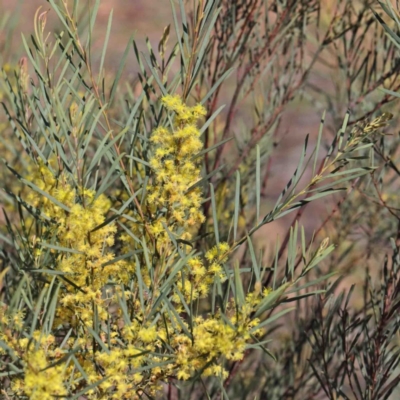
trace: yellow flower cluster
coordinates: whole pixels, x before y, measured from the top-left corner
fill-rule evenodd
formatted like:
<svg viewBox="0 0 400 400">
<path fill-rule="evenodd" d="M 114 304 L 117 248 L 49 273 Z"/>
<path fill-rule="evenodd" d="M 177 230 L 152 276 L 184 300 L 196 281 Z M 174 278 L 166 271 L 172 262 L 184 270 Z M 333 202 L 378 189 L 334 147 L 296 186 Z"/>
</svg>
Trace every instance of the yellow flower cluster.
<svg viewBox="0 0 400 400">
<path fill-rule="evenodd" d="M 114 347 L 108 352 L 97 352 L 95 355 L 95 363 L 91 363 L 86 370 L 89 371 L 90 379 L 91 383 L 101 380 L 105 375 L 107 379 L 99 385 L 100 390 L 107 395 L 106 399 L 139 399 L 144 390 L 153 397 L 161 387 L 161 379 L 166 376 L 164 371 L 159 367 L 154 368 L 147 370 L 143 366 L 147 364 L 157 363 L 162 362 L 168 364 L 168 358 L 155 356 L 146 352 L 155 352 L 157 348 L 161 344 L 158 339 L 157 326 L 142 326 L 135 320 L 132 324 L 123 328 L 123 338 L 126 344 L 122 348 L 116 337 L 118 332 L 113 332 L 110 342 Z M 94 391 L 89 391 L 90 398 L 97 398 Z M 99 368 L 95 368 L 95 364 L 101 368 L 102 373 L 99 372 Z M 139 372 L 141 368 L 143 371 Z"/>
<path fill-rule="evenodd" d="M 69 310 L 74 309 L 74 314 L 90 324 L 93 311 L 89 305 L 93 304 L 97 305 L 99 313 L 105 318 L 105 301 L 102 297 L 101 291 L 111 276 L 117 282 L 127 282 L 129 270 L 123 261 L 119 261 L 103 266 L 115 257 L 109 249 L 114 243 L 114 236 L 116 232 L 116 227 L 112 222 L 93 232 L 91 231 L 104 222 L 105 216 L 111 205 L 110 201 L 102 195 L 95 198 L 95 192 L 84 188 L 79 190 L 72 187 L 63 174 L 56 179 L 49 169 L 43 165 L 39 165 L 36 171 L 32 173 L 30 179 L 38 188 L 50 195 L 53 199 L 41 195 L 38 191 L 31 190 L 27 197 L 28 202 L 58 223 L 44 230 L 48 237 L 57 236 L 56 245 L 62 250 L 58 252 L 57 269 L 64 273 L 80 290 L 70 287 L 69 292 L 62 297 L 61 303 L 64 308 L 58 316 L 64 321 L 70 321 L 73 316 Z M 40 264 L 40 256 L 46 244 L 36 240 L 37 252 L 37 263 Z M 65 206 L 69 211 L 55 203 L 54 199 Z"/>
<path fill-rule="evenodd" d="M 227 315 L 231 315 L 227 323 L 219 313 L 213 317 L 209 315 L 205 319 L 199 315 L 193 322 L 193 340 L 184 334 L 176 335 L 172 341 L 172 345 L 176 348 L 177 354 L 176 364 L 177 372 L 177 377 L 182 380 L 187 380 L 194 376 L 198 372 L 203 370 L 202 374 L 205 376 L 214 376 L 226 378 L 227 372 L 223 367 L 223 362 L 222 358 L 226 360 L 237 361 L 243 358 L 247 343 L 251 341 L 251 332 L 253 336 L 259 336 L 263 333 L 261 329 L 252 331 L 260 322 L 258 319 L 251 318 L 251 314 L 262 299 L 268 292 L 261 294 L 254 294 L 252 300 L 252 304 L 248 304 L 240 310 L 232 299 L 225 311 Z"/>
<path fill-rule="evenodd" d="M 224 360 L 233 361 L 242 359 L 248 343 L 262 332 L 254 328 L 260 323 L 251 314 L 269 291 L 257 287 L 256 291 L 247 295 L 245 304 L 240 306 L 233 300 L 229 301 L 223 314 L 217 307 L 214 315 L 194 315 L 190 323 L 185 318 L 185 305 L 206 296 L 216 279 L 222 282 L 228 278 L 223 267 L 231 251 L 230 245 L 222 241 L 204 254 L 189 258 L 183 268 L 172 276 L 170 273 L 178 256 L 166 228 L 177 238 L 188 241 L 205 219 L 201 211 L 202 195 L 200 188 L 191 188 L 200 178 L 200 169 L 195 157 L 203 147 L 196 121 L 207 113 L 201 105 L 190 107 L 184 104 L 179 96 L 166 96 L 161 100 L 167 110 L 175 114 L 171 128 L 159 127 L 153 132 L 151 140 L 155 148 L 150 162 L 154 175 L 143 203 L 143 214 L 148 220 L 150 231 L 146 231 L 136 220 L 125 214 L 129 226 L 143 241 L 143 246 L 128 235 L 119 236 L 125 245 L 121 254 L 115 255 L 112 251 L 117 233 L 117 225 L 111 222 L 96 230 L 103 223 L 112 204 L 108 198 L 85 188 L 73 186 L 66 173 L 55 176 L 49 167 L 39 163 L 28 178 L 38 190 L 30 189 L 23 200 L 38 209 L 53 222 L 41 227 L 40 236 L 30 238 L 37 269 L 51 250 L 54 259 L 54 268 L 65 275 L 72 284 L 63 281 L 57 305 L 53 329 L 63 326 L 71 329 L 71 335 L 61 350 L 53 335 L 43 336 L 35 331 L 33 344 L 22 334 L 25 315 L 21 312 L 10 315 L 0 310 L 0 338 L 21 358 L 25 377 L 11 380 L 14 392 L 35 399 L 47 399 L 75 394 L 89 385 L 99 383 L 84 395 L 89 399 L 139 399 L 144 394 L 155 397 L 165 381 L 172 377 L 186 381 L 201 371 L 203 375 L 225 378 Z M 157 311 L 161 314 L 156 318 L 147 313 L 154 310 L 162 286 L 166 279 L 171 279 L 171 292 L 161 294 L 173 304 L 174 313 L 164 312 L 162 300 Z M 83 375 L 71 360 L 67 366 L 62 356 L 73 349 L 76 360 L 84 371 Z M 113 261 L 132 249 L 138 250 L 135 260 L 130 259 Z M 117 296 L 124 297 L 130 316 L 122 315 L 122 307 L 118 307 Z M 89 332 L 96 322 L 102 345 Z M 139 291 L 137 272 L 149 290 Z M 75 105 L 70 111 L 73 121 L 80 119 Z M 147 259 L 142 251 L 145 244 L 147 248 Z M 67 394 L 64 385 L 70 390 Z"/>
<path fill-rule="evenodd" d="M 29 352 L 25 362 L 26 362 L 24 385 L 24 390 L 31 400 L 53 400 L 55 395 L 66 395 L 66 391 L 63 382 L 63 366 L 56 366 L 46 369 L 48 364 L 44 350 L 38 349 L 37 351 Z"/>
<path fill-rule="evenodd" d="M 17 378 L 12 381 L 12 390 L 18 395 L 27 395 L 32 400 L 52 400 L 56 396 L 66 396 L 67 392 L 64 385 L 64 365 L 56 365 L 49 368 L 56 353 L 55 349 L 55 339 L 53 335 L 43 336 L 39 331 L 35 331 L 33 337 L 32 343 L 26 338 L 19 339 L 2 337 L 14 350 L 21 358 L 24 369 L 24 379 Z"/>
<path fill-rule="evenodd" d="M 223 242 L 215 246 L 207 252 L 206 251 L 205 257 L 208 262 L 208 267 L 206 268 L 200 257 L 193 257 L 187 261 L 187 268 L 177 274 L 176 284 L 181 293 L 184 295 L 185 301 L 190 302 L 206 296 L 209 292 L 211 286 L 217 276 L 222 283 L 226 278 L 221 265 L 226 262 L 230 247 L 228 243 Z M 177 304 L 181 303 L 180 296 L 175 292 L 172 297 L 173 301 Z M 183 280 L 182 278 L 183 273 L 191 278 L 189 279 Z"/>
<path fill-rule="evenodd" d="M 161 126 L 154 131 L 151 138 L 151 142 L 156 145 L 155 154 L 149 162 L 154 171 L 155 177 L 153 184 L 148 187 L 148 194 L 147 201 L 149 209 L 154 213 L 161 208 L 167 208 L 165 216 L 156 220 L 151 227 L 152 234 L 160 240 L 169 241 L 162 223 L 166 223 L 169 229 L 183 239 L 190 239 L 189 231 L 193 227 L 204 221 L 204 216 L 200 210 L 202 198 L 200 188 L 189 188 L 201 179 L 198 163 L 194 158 L 203 147 L 200 137 L 200 132 L 196 125 L 196 121 L 206 114 L 206 110 L 199 104 L 193 107 L 189 107 L 183 103 L 180 97 L 168 95 L 162 98 L 162 103 L 167 110 L 175 113 L 173 125 L 170 129 Z"/>
<path fill-rule="evenodd" d="M 192 339 L 186 333 L 190 327 L 184 322 L 185 328 L 179 329 L 175 319 L 171 319 L 167 327 L 162 323 L 151 325 L 143 325 L 136 320 L 122 329 L 122 336 L 125 344 L 122 348 L 118 339 L 117 327 L 111 335 L 110 342 L 113 348 L 108 352 L 98 352 L 95 356 L 95 363 L 84 363 L 85 371 L 89 378 L 89 384 L 101 380 L 105 375 L 107 379 L 99 385 L 99 389 L 111 399 L 139 399 L 142 391 L 152 395 L 156 394 L 161 387 L 161 382 L 167 378 L 174 376 L 181 380 L 187 380 L 201 371 L 203 376 L 213 376 L 225 378 L 227 373 L 223 366 L 223 360 L 237 361 L 243 358 L 246 346 L 252 340 L 251 335 L 259 337 L 263 330 L 253 330 L 259 323 L 258 319 L 251 318 L 251 314 L 259 303 L 268 293 L 266 290 L 263 294 L 252 293 L 251 303 L 239 309 L 233 300 L 229 302 L 226 311 L 228 322 L 218 313 L 214 316 L 203 317 L 199 316 L 193 319 Z M 175 356 L 161 356 L 162 343 L 167 343 Z M 88 399 L 96 399 L 96 390 L 90 390 Z M 159 366 L 146 370 L 143 365 L 158 363 Z"/>
</svg>

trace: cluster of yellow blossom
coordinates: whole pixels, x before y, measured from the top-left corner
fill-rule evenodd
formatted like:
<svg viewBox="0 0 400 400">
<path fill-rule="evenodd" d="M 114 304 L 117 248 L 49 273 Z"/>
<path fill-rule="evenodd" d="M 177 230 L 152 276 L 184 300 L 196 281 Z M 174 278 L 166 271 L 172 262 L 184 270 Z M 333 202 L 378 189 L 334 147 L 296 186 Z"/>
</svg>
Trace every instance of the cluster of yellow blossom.
<svg viewBox="0 0 400 400">
<path fill-rule="evenodd" d="M 39 331 L 35 331 L 33 335 L 33 340 L 31 341 L 27 338 L 23 338 L 17 339 L 4 333 L 1 335 L 1 339 L 5 341 L 14 351 L 19 357 L 24 369 L 24 378 L 17 378 L 12 380 L 12 389 L 16 395 L 26 395 L 32 400 L 50 400 L 57 396 L 66 396 L 67 392 L 64 385 L 64 364 L 51 366 L 55 355 L 61 357 L 62 353 L 59 349 L 55 347 L 55 337 L 51 335 L 44 336 Z"/>
<path fill-rule="evenodd" d="M 0 316 L 0 339 L 10 348 L 19 359 L 24 371 L 23 379 L 17 376 L 12 379 L 12 390 L 15 395 L 25 395 L 32 399 L 52 399 L 56 396 L 66 396 L 65 382 L 69 381 L 69 390 L 80 390 L 86 386 L 101 381 L 98 387 L 87 392 L 88 399 L 139 399 L 144 390 L 149 394 L 154 395 L 161 387 L 161 381 L 166 375 L 166 370 L 156 367 L 145 370 L 144 365 L 158 363 L 171 364 L 168 357 L 160 357 L 146 354 L 150 352 L 155 352 L 161 343 L 158 339 L 157 325 L 151 326 L 139 323 L 135 320 L 131 325 L 127 325 L 122 329 L 124 345 L 122 345 L 117 324 L 112 326 L 113 331 L 110 335 L 110 351 L 93 351 L 93 342 L 89 336 L 81 338 L 68 338 L 62 350 L 53 335 L 44 335 L 39 331 L 35 331 L 31 340 L 4 327 L 10 324 L 10 317 L 3 311 Z M 74 351 L 76 359 L 85 371 L 86 379 L 82 381 L 82 376 L 71 361 L 66 366 L 66 361 L 62 359 L 65 354 L 78 346 L 84 351 Z M 20 317 L 19 313 L 11 319 L 19 321 Z M 0 348 L 0 355 L 6 354 L 5 349 Z M 173 364 L 167 371 L 173 371 Z"/>
<path fill-rule="evenodd" d="M 200 257 L 193 257 L 187 261 L 187 268 L 177 274 L 176 286 L 183 295 L 187 302 L 193 301 L 206 296 L 209 292 L 211 286 L 214 282 L 217 276 L 221 282 L 226 280 L 225 272 L 223 272 L 222 265 L 227 261 L 230 248 L 229 244 L 225 242 L 222 242 L 205 253 L 205 257 L 208 262 L 208 266 L 206 267 Z M 173 301 L 178 305 L 181 301 L 179 295 L 175 292 L 172 297 Z M 186 279 L 182 279 L 184 273 L 187 277 Z"/>
<path fill-rule="evenodd" d="M 91 324 L 92 307 L 87 306 L 91 304 L 96 304 L 99 312 L 105 319 L 105 301 L 102 296 L 102 290 L 111 276 L 117 282 L 127 282 L 129 277 L 129 269 L 122 260 L 105 265 L 115 257 L 109 249 L 114 243 L 116 227 L 113 223 L 108 224 L 103 227 L 92 232 L 93 229 L 102 224 L 111 205 L 110 201 L 102 195 L 95 198 L 95 192 L 84 188 L 76 189 L 69 184 L 66 175 L 62 174 L 57 179 L 49 169 L 41 164 L 30 176 L 31 182 L 41 190 L 49 194 L 53 199 L 46 197 L 33 190 L 26 196 L 27 201 L 57 223 L 45 228 L 42 236 L 50 238 L 56 236 L 56 245 L 63 250 L 58 252 L 57 261 L 57 269 L 64 273 L 80 290 L 69 287 L 69 292 L 63 295 L 60 303 L 64 306 L 63 315 L 57 315 L 64 320 L 72 318 L 70 311 L 72 307 L 78 317 Z M 47 244 L 36 241 L 36 249 L 37 262 L 39 265 L 42 250 Z M 66 207 L 62 207 L 52 200 L 54 199 Z"/>
<path fill-rule="evenodd" d="M 262 335 L 263 329 L 253 329 L 261 322 L 256 318 L 250 316 L 265 295 L 269 295 L 267 290 L 262 293 L 253 293 L 252 304 L 247 304 L 246 307 L 238 308 L 233 299 L 229 302 L 226 311 L 228 322 L 218 313 L 213 317 L 209 315 L 205 318 L 199 316 L 194 319 L 193 324 L 193 339 L 182 333 L 175 336 L 172 340 L 172 345 L 176 350 L 177 356 L 174 367 L 177 368 L 176 376 L 182 380 L 188 380 L 201 370 L 204 376 L 215 376 L 226 378 L 228 373 L 223 367 L 223 359 L 233 361 L 237 361 L 243 358 L 247 343 L 251 342 L 251 335 L 256 337 Z"/>
<path fill-rule="evenodd" d="M 35 399 L 46 399 L 65 395 L 68 380 L 68 395 L 84 389 L 88 385 L 98 383 L 84 395 L 89 399 L 139 399 L 143 393 L 154 397 L 165 381 L 172 377 L 183 380 L 189 379 L 199 372 L 206 376 L 226 377 L 223 360 L 234 361 L 242 359 L 247 344 L 262 332 L 256 329 L 259 322 L 252 314 L 268 291 L 259 289 L 247 295 L 245 304 L 240 306 L 233 300 L 229 301 L 223 314 L 217 306 L 214 315 L 194 315 L 189 325 L 184 302 L 189 303 L 206 296 L 216 279 L 222 282 L 228 278 L 223 267 L 231 250 L 229 243 L 222 242 L 208 250 L 203 257 L 197 255 L 190 258 L 179 272 L 172 276 L 169 270 L 179 258 L 166 228 L 177 238 L 189 240 L 204 220 L 201 210 L 202 196 L 200 188 L 191 188 L 200 178 L 200 169 L 195 157 L 203 147 L 196 121 L 206 113 L 201 105 L 187 107 L 178 96 L 166 96 L 161 100 L 167 110 L 175 113 L 171 128 L 159 127 L 153 132 L 151 140 L 155 147 L 154 155 L 150 162 L 154 174 L 143 203 L 143 212 L 151 229 L 146 232 L 140 223 L 127 224 L 147 247 L 148 257 L 142 256 L 140 243 L 127 234 L 119 236 L 125 244 L 121 254 L 114 255 L 112 251 L 117 233 L 117 225 L 112 222 L 101 227 L 112 204 L 104 195 L 97 196 L 94 191 L 71 184 L 67 173 L 55 175 L 52 167 L 41 164 L 31 171 L 29 179 L 38 190 L 30 189 L 23 200 L 38 209 L 50 219 L 51 223 L 41 226 L 40 238 L 31 237 L 35 266 L 39 268 L 49 249 L 54 257 L 54 268 L 65 275 L 73 285 L 63 281 L 57 305 L 53 330 L 62 325 L 72 328 L 70 337 L 61 350 L 53 335 L 41 336 L 35 331 L 33 344 L 21 334 L 24 318 L 23 312 L 12 315 L 0 314 L 0 327 L 14 327 L 20 334 L 12 335 L 12 329 L 6 328 L 0 338 L 21 357 L 24 373 L 24 378 L 12 379 L 13 391 Z M 172 301 L 175 313 L 165 313 L 162 318 L 148 317 L 160 295 Z M 74 348 L 74 360 L 84 369 L 84 377 L 72 362 L 62 360 L 63 355 Z M 123 295 L 131 316 L 122 317 L 122 307 L 117 306 L 117 296 Z M 98 344 L 88 330 L 94 326 L 95 316 L 99 326 L 98 334 L 104 345 Z M 133 249 L 139 249 L 135 262 L 118 257 Z M 139 295 L 137 269 L 149 291 Z M 172 279 L 171 292 L 160 294 L 160 288 L 166 279 Z M 75 105 L 70 111 L 72 120 L 78 125 L 79 116 Z M 161 301 L 156 312 L 161 312 L 163 305 Z M 111 286 L 109 280 L 120 285 Z"/>
<path fill-rule="evenodd" d="M 172 128 L 158 127 L 153 133 L 150 141 L 156 145 L 154 156 L 150 159 L 150 164 L 154 171 L 154 183 L 148 187 L 147 205 L 150 211 L 154 213 L 165 206 L 166 210 L 162 218 L 156 219 L 151 228 L 151 233 L 160 240 L 170 241 L 162 224 L 166 223 L 169 229 L 183 239 L 190 239 L 190 228 L 204 222 L 204 216 L 200 210 L 202 198 L 200 188 L 196 187 L 189 190 L 201 177 L 198 162 L 194 159 L 203 146 L 200 136 L 200 132 L 196 125 L 196 121 L 207 113 L 204 107 L 198 104 L 193 107 L 189 107 L 183 103 L 180 97 L 168 95 L 162 98 L 162 103 L 166 109 L 175 113 L 173 124 Z"/>
</svg>

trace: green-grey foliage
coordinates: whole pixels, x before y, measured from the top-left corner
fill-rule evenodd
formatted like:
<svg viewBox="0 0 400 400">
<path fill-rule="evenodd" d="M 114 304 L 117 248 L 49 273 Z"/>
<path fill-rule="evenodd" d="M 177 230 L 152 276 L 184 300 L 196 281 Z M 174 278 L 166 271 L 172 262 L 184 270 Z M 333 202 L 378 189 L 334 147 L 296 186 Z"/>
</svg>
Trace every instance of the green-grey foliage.
<svg viewBox="0 0 400 400">
<path fill-rule="evenodd" d="M 388 399 L 400 382 L 397 334 L 399 219 L 396 201 L 398 139 L 385 136 L 383 131 L 393 116 L 383 107 L 397 98 L 398 72 L 399 18 L 389 2 L 371 10 L 372 1 L 337 1 L 337 9 L 330 15 L 321 0 L 198 0 L 191 5 L 171 0 L 171 23 L 164 30 L 157 49 L 147 40 L 146 51 L 131 37 L 114 74 L 105 71 L 113 15 L 109 17 L 102 49 L 95 55 L 92 45 L 99 2 L 48 0 L 50 11 L 37 10 L 31 37 L 22 36 L 24 55 L 17 65 L 8 52 L 16 21 L 8 15 L 1 18 L 0 27 L 7 41 L 0 47 L 2 114 L 0 123 L 2 168 L 0 175 L 4 216 L 0 233 L 0 387 L 3 398 L 41 399 L 58 397 L 72 399 L 153 398 L 184 399 L 303 399 L 307 398 Z M 307 98 L 323 114 L 314 146 L 306 133 L 289 181 L 281 181 L 280 192 L 270 207 L 265 203 L 280 124 L 289 105 Z M 374 245 L 375 235 L 387 243 L 392 236 L 392 257 L 373 264 L 380 270 L 377 286 L 367 272 L 359 307 L 352 302 L 354 287 L 339 289 L 360 253 Z M 299 222 L 304 210 L 329 197 L 338 198 L 337 215 L 329 214 L 311 239 Z M 334 95 L 322 93 L 311 77 L 330 65 L 326 54 L 334 54 L 341 80 Z M 264 227 L 290 214 L 294 218 L 281 242 L 269 236 L 260 241 Z M 378 216 L 364 249 L 350 243 L 351 230 Z M 138 73 L 133 83 L 125 79 L 129 53 L 135 54 Z M 47 18 L 56 19 L 60 30 L 48 31 Z M 326 127 L 328 115 L 335 128 L 332 135 Z M 173 28 L 177 42 L 167 47 Z M 334 233 L 317 236 L 328 226 Z M 383 94 L 374 90 L 385 84 Z"/>
</svg>

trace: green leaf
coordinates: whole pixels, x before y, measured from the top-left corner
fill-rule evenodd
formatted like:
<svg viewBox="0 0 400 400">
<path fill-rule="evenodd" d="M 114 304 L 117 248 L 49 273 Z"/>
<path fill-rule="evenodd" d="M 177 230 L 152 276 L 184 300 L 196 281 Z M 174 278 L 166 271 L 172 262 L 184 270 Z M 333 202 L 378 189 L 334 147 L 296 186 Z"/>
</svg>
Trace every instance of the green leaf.
<svg viewBox="0 0 400 400">
<path fill-rule="evenodd" d="M 240 274 L 239 267 L 238 263 L 235 263 L 234 270 L 235 291 L 235 294 L 236 302 L 239 306 L 243 306 L 244 305 L 246 301 L 244 293 L 243 286 Z"/>
<path fill-rule="evenodd" d="M 47 288 L 44 288 L 40 293 L 39 297 L 36 303 L 35 311 L 34 312 L 32 322 L 30 328 L 30 337 L 32 338 L 34 333 L 36 329 L 37 324 L 39 321 L 39 313 L 40 313 L 42 309 L 42 305 L 44 301 L 44 298 L 48 290 Z"/>
<path fill-rule="evenodd" d="M 121 60 L 120 65 L 118 69 L 110 91 L 110 94 L 108 103 L 109 105 L 113 102 L 116 91 L 118 87 L 118 84 L 122 74 L 125 64 L 129 51 L 130 46 L 133 41 L 134 36 L 132 35 L 129 40 L 128 45 L 127 45 Z"/>
<path fill-rule="evenodd" d="M 250 333 L 253 333 L 259 329 L 263 327 L 272 323 L 284 315 L 296 309 L 296 307 L 289 307 L 291 308 L 287 308 L 277 313 L 263 321 L 261 323 L 250 330 Z"/>
<path fill-rule="evenodd" d="M 215 11 L 213 15 L 208 23 L 208 26 L 202 38 L 201 46 L 198 50 L 196 54 L 196 60 L 191 83 L 189 86 L 191 88 L 193 85 L 200 69 L 203 64 L 203 61 L 206 53 L 206 49 L 209 45 L 210 41 L 209 40 L 210 36 L 222 7 Z M 205 20 L 203 18 L 203 23 Z"/>
<path fill-rule="evenodd" d="M 163 96 L 167 95 L 168 93 L 166 89 L 160 79 L 156 70 L 155 70 L 149 57 L 143 53 L 142 54 L 151 71 L 152 75 L 153 76 L 162 92 Z"/>
<path fill-rule="evenodd" d="M 121 176 L 122 172 L 119 166 L 122 159 L 125 155 L 125 153 L 121 153 L 113 162 L 108 168 L 108 170 L 106 175 L 102 181 L 101 185 L 100 186 L 96 192 L 95 196 L 93 200 L 94 201 L 106 191 L 110 186 L 114 184 L 117 179 Z M 114 175 L 110 180 L 110 178 L 113 173 Z"/>
<path fill-rule="evenodd" d="M 226 105 L 222 105 L 211 115 L 205 123 L 200 130 L 200 134 L 202 135 L 211 124 L 217 116 L 218 116 L 225 106 Z M 221 141 L 221 144 L 226 141 L 232 139 L 230 138 L 228 139 L 223 140 L 225 141 Z"/>
<path fill-rule="evenodd" d="M 213 94 L 218 88 L 231 74 L 234 70 L 234 68 L 230 68 L 222 74 L 222 76 L 217 80 L 213 86 L 209 91 L 203 98 L 200 102 L 200 103 L 204 105 L 207 101 Z"/>
<path fill-rule="evenodd" d="M 221 146 L 234 138 L 231 137 L 223 140 L 220 142 L 209 147 L 204 149 L 195 155 L 194 154 L 193 159 L 199 158 L 213 150 Z"/>
<path fill-rule="evenodd" d="M 187 71 L 187 60 L 185 56 L 185 52 L 183 48 L 180 30 L 177 15 L 174 4 L 173 0 L 170 0 L 171 7 L 173 15 L 174 25 L 178 42 L 179 47 L 181 55 L 181 73 L 184 77 Z M 187 38 L 187 32 L 185 32 L 185 27 L 187 30 L 187 25 L 185 26 L 184 24 L 184 34 Z M 185 37 L 184 41 L 188 43 L 187 39 Z M 190 51 L 188 47 L 187 49 L 189 51 Z M 183 79 L 182 77 L 182 81 L 183 83 Z M 184 12 L 183 15 L 185 15 Z"/>
<path fill-rule="evenodd" d="M 105 344 L 101 339 L 96 331 L 95 331 L 89 326 L 86 327 L 97 343 L 99 344 L 103 351 L 107 353 L 107 354 L 111 354 L 110 351 Z"/>
<path fill-rule="evenodd" d="M 77 254 L 85 254 L 82 252 L 72 248 L 68 248 L 57 245 L 49 244 L 51 243 L 42 242 L 39 244 L 43 247 L 56 250 L 62 252 L 72 253 Z"/>
<path fill-rule="evenodd" d="M 285 292 L 292 284 L 288 282 L 283 284 L 275 290 L 274 290 L 267 295 L 259 304 L 257 310 L 254 315 L 254 319 L 260 316 L 266 311 L 277 306 L 281 297 Z"/>
<path fill-rule="evenodd" d="M 239 215 L 240 203 L 240 172 L 236 170 L 236 186 L 235 195 L 234 214 L 234 242 L 236 242 Z"/>
<path fill-rule="evenodd" d="M 316 169 L 318 158 L 321 141 L 323 130 L 325 122 L 326 115 L 326 111 L 324 111 L 321 120 L 318 135 L 317 139 L 317 143 L 314 151 L 315 151 L 313 167 L 312 174 L 313 178 L 316 174 Z"/>
<path fill-rule="evenodd" d="M 258 265 L 254 249 L 250 236 L 247 235 L 247 240 L 249 248 L 249 250 L 252 262 L 252 270 L 254 273 L 256 278 L 256 282 L 260 282 L 261 283 L 260 269 Z"/>
<path fill-rule="evenodd" d="M 99 380 L 94 383 L 87 386 L 82 390 L 73 396 L 68 399 L 70 400 L 75 400 L 80 398 L 89 391 L 96 388 L 97 387 L 102 383 L 109 379 L 109 376 L 107 376 Z"/>
<path fill-rule="evenodd" d="M 213 184 L 210 183 L 211 198 L 211 202 L 213 219 L 214 229 L 214 233 L 217 246 L 219 243 L 219 231 L 218 224 L 217 211 L 216 202 Z"/>
<path fill-rule="evenodd" d="M 258 144 L 256 146 L 256 223 L 258 224 L 260 216 L 260 211 L 261 191 L 261 163 L 260 148 Z"/>
<path fill-rule="evenodd" d="M 111 11 L 109 15 L 105 38 L 101 57 L 99 69 L 99 76 L 97 85 L 98 84 L 99 85 L 100 80 L 103 68 L 108 45 L 110 34 L 112 23 L 113 13 L 113 9 L 111 9 Z"/>
<path fill-rule="evenodd" d="M 125 135 L 129 128 L 125 128 L 117 135 L 110 141 L 108 142 L 109 137 L 113 134 L 113 131 L 109 131 L 107 134 L 100 143 L 95 154 L 92 159 L 91 163 L 85 174 L 85 178 L 90 173 L 91 173 L 96 164 L 114 145 L 123 135 Z"/>
</svg>

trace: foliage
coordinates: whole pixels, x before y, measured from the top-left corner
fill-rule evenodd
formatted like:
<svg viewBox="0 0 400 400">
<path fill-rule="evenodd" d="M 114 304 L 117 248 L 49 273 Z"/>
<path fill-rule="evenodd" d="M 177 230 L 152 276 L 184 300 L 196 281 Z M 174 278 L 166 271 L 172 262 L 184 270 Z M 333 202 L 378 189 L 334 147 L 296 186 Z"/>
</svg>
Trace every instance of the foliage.
<svg viewBox="0 0 400 400">
<path fill-rule="evenodd" d="M 165 29 L 156 52 L 148 41 L 148 52 L 140 53 L 138 44 L 131 39 L 114 76 L 104 71 L 112 20 L 111 13 L 104 42 L 97 61 L 92 51 L 93 31 L 100 2 L 48 0 L 52 11 L 36 12 L 33 36 L 22 39 L 26 55 L 18 64 L 9 59 L 10 38 L 0 49 L 3 67 L 0 87 L 3 110 L 1 125 L 1 181 L 4 218 L 0 233 L 0 381 L 3 398 L 37 399 L 242 398 L 294 399 L 315 398 L 388 399 L 399 383 L 398 319 L 399 238 L 392 240 L 392 260 L 385 259 L 377 282 L 367 273 L 359 308 L 351 300 L 354 288 L 339 290 L 362 247 L 349 244 L 349 230 L 380 214 L 387 231 L 371 223 L 376 236 L 396 237 L 399 210 L 389 202 L 396 201 L 395 182 L 399 173 L 395 156 L 399 140 L 388 139 L 382 131 L 394 115 L 381 109 L 397 97 L 399 38 L 391 26 L 400 25 L 396 11 L 387 2 L 374 12 L 369 1 L 339 1 L 331 14 L 320 0 L 261 1 L 257 0 L 199 0 L 193 5 L 170 1 L 177 43 L 168 50 L 169 26 Z M 289 103 L 310 97 L 317 108 L 324 104 L 336 128 L 331 138 L 324 132 L 325 112 L 312 153 L 306 136 L 294 173 L 270 209 L 264 206 L 279 125 Z M 298 222 L 308 204 L 342 194 L 337 207 L 310 239 Z M 342 75 L 336 98 L 325 97 L 312 81 L 312 73 L 326 66 L 324 55 L 334 51 Z M 256 236 L 265 226 L 293 212 L 295 216 L 281 244 L 269 256 Z M 139 71 L 135 82 L 124 82 L 124 67 L 132 45 Z M 0 26 L 11 38 L 15 20 L 6 16 Z M 58 21 L 60 29 L 49 33 L 45 24 L 49 15 Z M 357 108 L 356 115 L 341 109 L 344 103 Z M 281 324 L 294 314 L 295 325 Z M 261 379 L 251 379 L 256 368 Z M 383 95 L 374 90 L 384 84 Z M 247 116 L 249 109 L 254 115 L 252 122 Z M 330 235 L 317 237 L 325 229 Z"/>
</svg>

